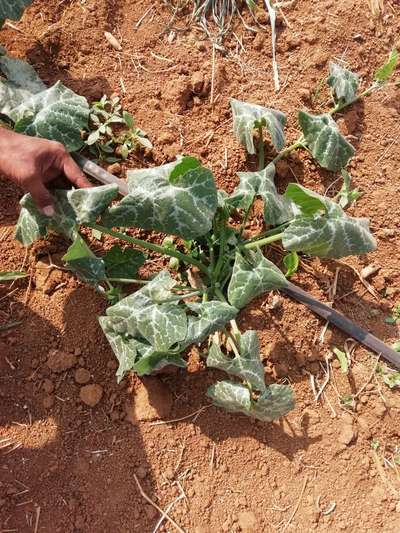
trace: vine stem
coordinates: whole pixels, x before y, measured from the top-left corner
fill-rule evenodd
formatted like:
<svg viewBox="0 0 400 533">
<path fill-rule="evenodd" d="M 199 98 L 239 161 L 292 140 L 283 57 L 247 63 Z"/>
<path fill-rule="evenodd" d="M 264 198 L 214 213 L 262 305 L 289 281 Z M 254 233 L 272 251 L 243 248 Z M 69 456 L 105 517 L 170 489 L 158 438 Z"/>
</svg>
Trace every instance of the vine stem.
<svg viewBox="0 0 400 533">
<path fill-rule="evenodd" d="M 258 167 L 259 171 L 263 170 L 265 165 L 265 151 L 263 133 L 263 126 L 259 124 L 258 128 L 259 134 L 259 146 L 258 163 Z"/>
<path fill-rule="evenodd" d="M 209 269 L 205 264 L 190 256 L 188 256 L 178 251 L 167 248 L 130 236 L 124 234 L 98 224 L 86 223 L 85 226 L 99 231 L 104 234 L 107 234 L 114 237 L 129 243 L 134 244 L 142 248 L 156 252 L 162 255 L 166 255 L 174 257 L 187 264 L 191 264 L 195 266 L 206 275 L 209 276 Z"/>
<path fill-rule="evenodd" d="M 282 232 L 275 235 L 272 235 L 243 245 L 244 250 L 245 249 L 251 249 L 256 248 L 267 245 L 274 242 L 281 240 L 283 236 L 283 232 Z"/>
</svg>

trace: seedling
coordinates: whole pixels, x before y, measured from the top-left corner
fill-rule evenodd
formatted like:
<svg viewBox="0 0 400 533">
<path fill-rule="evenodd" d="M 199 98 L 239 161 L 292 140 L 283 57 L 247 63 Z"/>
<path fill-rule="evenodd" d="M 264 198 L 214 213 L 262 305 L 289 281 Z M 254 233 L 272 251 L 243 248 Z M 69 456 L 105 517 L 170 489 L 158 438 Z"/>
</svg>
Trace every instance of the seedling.
<svg viewBox="0 0 400 533">
<path fill-rule="evenodd" d="M 400 323 L 400 305 L 397 305 L 393 310 L 392 315 L 385 318 L 384 321 L 388 324 L 394 325 L 398 323 Z"/>
<path fill-rule="evenodd" d="M 89 127 L 91 131 L 86 139 L 86 143 L 90 148 L 91 153 L 97 157 L 111 163 L 127 159 L 130 153 L 134 151 L 139 147 L 151 149 L 153 144 L 147 139 L 146 133 L 136 127 L 134 119 L 130 113 L 122 109 L 119 97 L 113 97 L 109 99 L 104 95 L 101 100 L 93 103 L 90 112 Z"/>
<path fill-rule="evenodd" d="M 23 278 L 27 277 L 27 275 L 25 272 L 15 271 L 8 271 L 4 272 L 0 272 L 0 283 L 8 281 L 12 281 Z"/>
<path fill-rule="evenodd" d="M 267 245 L 275 243 L 289 254 L 285 261 L 288 276 L 298 268 L 298 253 L 327 258 L 339 258 L 371 251 L 377 248 L 367 220 L 348 216 L 336 200 L 322 196 L 295 183 L 290 184 L 284 194 L 279 193 L 274 183 L 275 163 L 297 149 L 307 149 L 321 166 L 333 172 L 341 172 L 356 151 L 340 133 L 333 118 L 335 113 L 382 86 L 382 73 L 367 91 L 358 93 L 358 78 L 347 70 L 331 68 L 329 81 L 335 100 L 335 109 L 321 115 L 312 115 L 305 111 L 299 111 L 299 122 L 302 133 L 296 142 L 286 148 L 285 131 L 286 117 L 282 112 L 231 99 L 235 135 L 251 154 L 258 154 L 259 171 L 239 173 L 240 183 L 231 195 L 217 190 L 212 172 L 193 157 L 185 157 L 161 167 L 128 171 L 128 196 L 110 206 L 118 194 L 118 187 L 113 185 L 54 193 L 55 216 L 50 219 L 38 210 L 29 195 L 23 196 L 16 238 L 26 247 L 52 230 L 62 234 L 72 243 L 63 259 L 68 267 L 112 302 L 99 322 L 119 362 L 118 381 L 130 370 L 141 376 L 150 374 L 169 365 L 186 366 L 185 356 L 190 345 L 199 345 L 207 366 L 224 371 L 230 377 L 211 386 L 207 393 L 216 406 L 268 422 L 288 413 L 294 406 L 293 392 L 289 386 L 277 383 L 266 386 L 256 331 L 240 331 L 235 318 L 250 301 L 268 291 L 285 289 L 289 283 L 283 272 L 262 253 Z M 47 132 L 63 138 L 73 146 L 89 117 L 89 108 L 85 100 L 58 84 L 55 88 L 77 104 L 62 108 L 66 115 L 66 125 L 61 121 Z M 7 114 L 18 119 L 19 131 L 42 133 L 36 126 L 41 121 L 64 102 L 56 100 L 51 107 L 42 92 L 38 92 Z M 124 249 L 116 247 L 106 254 L 95 256 L 80 231 L 85 228 L 113 237 L 131 245 Z M 166 268 L 150 279 L 140 280 L 140 268 L 146 258 L 139 249 L 174 259 L 174 276 Z M 247 240 L 244 233 L 256 197 L 263 199 L 265 232 Z M 168 235 L 161 245 L 131 236 L 128 231 L 131 226 Z M 263 138 L 266 129 L 276 152 L 267 155 L 270 161 L 267 165 Z M 16 98 L 22 98 L 15 76 L 9 83 Z M 139 283 L 142 287 L 130 294 L 125 292 L 130 283 Z M 255 131 L 259 138 L 254 142 Z"/>
</svg>

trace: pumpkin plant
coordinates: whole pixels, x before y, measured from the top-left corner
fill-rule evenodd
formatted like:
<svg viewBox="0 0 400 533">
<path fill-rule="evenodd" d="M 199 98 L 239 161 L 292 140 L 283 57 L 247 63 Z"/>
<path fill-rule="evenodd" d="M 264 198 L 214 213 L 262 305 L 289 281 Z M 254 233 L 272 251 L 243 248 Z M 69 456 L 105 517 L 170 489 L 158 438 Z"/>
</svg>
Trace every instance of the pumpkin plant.
<svg viewBox="0 0 400 533">
<path fill-rule="evenodd" d="M 142 377 L 170 365 L 186 367 L 186 354 L 192 345 L 200 346 L 207 366 L 223 371 L 228 377 L 210 386 L 208 395 L 216 406 L 264 421 L 270 421 L 288 413 L 294 406 L 293 390 L 285 383 L 266 384 L 257 334 L 253 330 L 241 331 L 236 322 L 237 315 L 252 300 L 267 291 L 283 289 L 288 285 L 287 277 L 297 269 L 299 253 L 326 258 L 336 258 L 367 253 L 375 249 L 376 242 L 369 229 L 368 220 L 347 215 L 342 206 L 353 200 L 345 167 L 356 151 L 340 132 L 334 120 L 334 114 L 383 86 L 396 66 L 397 54 L 393 52 L 387 63 L 377 71 L 373 85 L 359 93 L 359 78 L 339 65 L 331 64 L 328 81 L 336 106 L 329 112 L 317 116 L 301 110 L 298 117 L 302 133 L 295 143 L 285 147 L 285 115 L 279 111 L 231 99 L 235 135 L 250 154 L 258 153 L 259 169 L 255 172 L 239 172 L 240 183 L 231 195 L 217 189 L 213 174 L 194 157 L 183 157 L 174 162 L 155 168 L 130 170 L 127 174 L 128 194 L 119 202 L 117 184 L 87 189 L 53 191 L 56 215 L 49 219 L 37 209 L 29 195 L 22 198 L 16 237 L 25 247 L 46 236 L 49 230 L 60 233 L 72 242 L 64 257 L 65 265 L 84 281 L 106 296 L 109 304 L 99 323 L 119 362 L 117 380 L 132 370 Z M 87 127 L 89 110 L 86 100 L 58 83 L 50 89 L 43 88 L 32 68 L 2 54 L 0 66 L 7 79 L 0 81 L 0 112 L 8 116 L 17 131 L 59 140 L 73 152 L 84 146 L 79 131 Z M 296 149 L 308 150 L 321 167 L 346 177 L 343 189 L 332 199 L 315 193 L 296 183 L 289 184 L 283 195 L 279 193 L 274 182 L 276 163 Z M 139 269 L 147 259 L 144 252 L 156 253 L 173 259 L 173 269 L 163 269 L 151 279 L 139 279 Z M 265 232 L 250 239 L 245 238 L 244 229 L 256 198 L 262 198 Z M 87 229 L 116 238 L 127 246 L 116 245 L 105 254 L 95 255 L 86 240 Z M 286 251 L 287 276 L 262 252 L 273 241 Z M 168 236 L 161 245 L 130 235 L 131 228 L 160 232 Z M 267 130 L 275 151 L 266 165 L 264 136 Z M 141 285 L 140 289 L 126 295 L 126 286 Z"/>
</svg>

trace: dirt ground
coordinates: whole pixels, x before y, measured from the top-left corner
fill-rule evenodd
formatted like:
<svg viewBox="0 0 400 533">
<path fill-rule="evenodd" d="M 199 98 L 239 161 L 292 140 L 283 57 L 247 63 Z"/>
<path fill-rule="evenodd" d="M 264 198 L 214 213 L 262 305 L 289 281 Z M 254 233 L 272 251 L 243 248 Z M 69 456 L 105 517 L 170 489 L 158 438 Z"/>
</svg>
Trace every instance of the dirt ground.
<svg viewBox="0 0 400 533">
<path fill-rule="evenodd" d="M 45 261 L 66 249 L 62 239 L 52 237 L 26 253 L 12 237 L 21 191 L 0 177 L 0 270 L 27 269 L 32 277 L 0 288 L 0 325 L 17 319 L 19 326 L 0 332 L 0 532 L 101 533 L 153 532 L 160 515 L 141 495 L 137 484 L 162 510 L 173 504 L 168 514 L 184 531 L 193 533 L 346 531 L 396 533 L 400 531 L 400 467 L 394 462 L 400 458 L 400 392 L 391 391 L 374 372 L 377 358 L 360 346 L 354 348 L 350 375 L 343 375 L 336 362 L 322 396 L 316 402 L 311 383 L 325 383 L 326 358 L 334 346 L 344 349 L 345 337 L 330 327 L 320 339 L 324 324 L 304 307 L 283 297 L 279 308 L 269 309 L 269 296 L 258 297 L 240 316 L 239 325 L 259 332 L 268 380 L 290 381 L 296 393 L 296 406 L 286 419 L 267 425 L 209 407 L 204 391 L 219 375 L 194 364 L 190 371 L 148 379 L 145 388 L 135 377 L 116 385 L 114 357 L 96 321 L 106 305 L 101 297 L 75 280 L 68 272 L 46 269 Z M 278 58 L 282 88 L 276 94 L 272 80 L 270 30 L 251 33 L 238 20 L 226 42 L 226 54 L 216 53 L 200 31 L 185 26 L 186 17 L 176 16 L 161 0 L 35 0 L 19 23 L 1 31 L 0 40 L 13 55 L 28 59 L 50 85 L 60 78 L 67 86 L 91 99 L 116 92 L 152 140 L 155 150 L 147 158 L 132 158 L 127 167 L 161 164 L 181 153 L 194 154 L 214 171 L 219 186 L 230 192 L 238 181 L 236 172 L 255 167 L 233 137 L 229 100 L 231 96 L 280 109 L 288 114 L 287 141 L 297 137 L 296 111 L 303 106 L 318 113 L 329 106 L 327 91 L 321 88 L 330 59 L 342 60 L 362 76 L 366 87 L 400 36 L 400 5 L 393 0 L 385 2 L 385 13 L 373 18 L 366 0 L 298 0 L 284 7 L 278 18 Z M 379 249 L 366 257 L 334 261 L 306 260 L 293 281 L 323 301 L 331 301 L 330 289 L 337 274 L 335 307 L 389 344 L 399 339 L 398 326 L 384 322 L 400 300 L 400 150 L 400 102 L 398 90 L 394 83 L 337 117 L 341 128 L 358 150 L 350 168 L 356 185 L 363 194 L 350 213 L 370 218 Z M 305 153 L 295 153 L 278 170 L 278 189 L 294 180 L 323 193 L 336 177 L 319 169 Z M 369 263 L 380 268 L 368 281 L 377 294 L 369 293 L 356 274 Z M 86 383 L 95 384 L 100 400 L 93 409 L 81 401 Z M 121 41 L 123 52 L 114 51 L 103 36 L 109 30 Z M 348 394 L 356 395 L 354 410 L 339 403 Z M 176 527 L 166 520 L 158 531 L 175 531 Z M 160 268 L 160 259 L 151 268 Z"/>
</svg>

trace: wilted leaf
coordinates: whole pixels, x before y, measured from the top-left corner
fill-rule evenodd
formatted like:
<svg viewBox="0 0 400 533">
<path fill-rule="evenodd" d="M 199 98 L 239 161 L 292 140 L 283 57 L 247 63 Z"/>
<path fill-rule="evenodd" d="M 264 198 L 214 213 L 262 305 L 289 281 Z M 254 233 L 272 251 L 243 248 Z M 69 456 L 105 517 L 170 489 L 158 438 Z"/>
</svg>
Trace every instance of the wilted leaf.
<svg viewBox="0 0 400 533">
<path fill-rule="evenodd" d="M 313 256 L 339 258 L 354 255 L 363 254 L 375 250 L 376 242 L 369 230 L 369 220 L 364 218 L 355 218 L 347 216 L 339 206 L 330 200 L 321 198 L 327 209 L 326 214 L 317 214 L 312 217 L 297 217 L 283 232 L 282 244 L 286 250 L 301 251 Z"/>
<path fill-rule="evenodd" d="M 235 376 L 248 383 L 254 389 L 258 391 L 264 391 L 266 387 L 264 380 L 264 369 L 260 359 L 260 351 L 258 338 L 255 331 L 246 331 L 239 339 L 239 356 L 230 357 L 224 354 L 218 345 L 214 344 L 210 348 L 207 359 L 207 366 L 223 370 L 229 374 Z"/>
<path fill-rule="evenodd" d="M 329 76 L 327 81 L 329 86 L 331 87 L 337 100 L 346 103 L 352 102 L 356 96 L 359 85 L 359 80 L 358 76 L 349 70 L 344 68 L 339 65 L 334 63 L 330 63 L 329 68 Z"/>
<path fill-rule="evenodd" d="M 88 283 L 96 285 L 101 281 L 105 279 L 105 269 L 103 260 L 95 256 L 82 237 L 78 234 L 64 256 L 63 261 L 77 274 L 79 278 Z"/>
<path fill-rule="evenodd" d="M 77 234 L 75 213 L 68 201 L 67 190 L 55 190 L 51 192 L 55 209 L 55 215 L 51 217 L 45 216 L 35 205 L 30 194 L 23 196 L 20 202 L 22 207 L 16 227 L 15 238 L 21 242 L 24 246 L 28 246 L 37 240 L 46 235 L 48 230 L 52 230 L 62 234 L 67 238 L 74 239 Z"/>
<path fill-rule="evenodd" d="M 8 281 L 12 281 L 23 278 L 27 277 L 27 275 L 25 272 L 13 271 L 7 271 L 5 272 L 0 272 L 0 283 L 3 282 Z"/>
<path fill-rule="evenodd" d="M 76 219 L 78 223 L 86 223 L 95 222 L 96 220 L 103 212 L 110 203 L 113 200 L 117 197 L 119 192 L 118 185 L 112 184 L 89 188 L 76 189 L 68 192 L 68 199 L 72 207 L 76 214 Z"/>
<path fill-rule="evenodd" d="M 256 153 L 253 136 L 254 129 L 260 125 L 266 127 L 271 136 L 272 143 L 277 150 L 281 150 L 285 144 L 284 127 L 286 123 L 286 117 L 283 112 L 263 107 L 259 105 L 243 102 L 232 98 L 230 100 L 233 116 L 233 122 L 234 132 L 238 140 L 245 146 L 248 153 L 252 155 Z"/>
<path fill-rule="evenodd" d="M 145 255 L 140 251 L 130 248 L 126 248 L 122 250 L 119 245 L 115 245 L 107 252 L 103 259 L 105 264 L 107 277 L 112 278 L 121 278 L 130 279 L 135 278 L 139 269 L 145 262 Z"/>
<path fill-rule="evenodd" d="M 180 236 L 187 240 L 206 234 L 212 227 L 212 221 L 217 208 L 217 194 L 213 174 L 207 169 L 203 167 L 194 168 L 174 178 L 171 184 L 170 175 L 180 162 L 178 161 L 161 167 L 132 171 L 128 171 L 128 182 L 129 194 L 117 206 L 110 208 L 103 218 L 103 225 L 121 227 L 134 226 L 146 229 L 159 231 Z"/>
<path fill-rule="evenodd" d="M 374 78 L 378 83 L 383 84 L 390 78 L 397 66 L 398 60 L 398 53 L 396 49 L 393 49 L 390 54 L 387 62 L 376 70 Z"/>
<path fill-rule="evenodd" d="M 58 81 L 53 87 L 32 96 L 9 112 L 9 116 L 15 123 L 15 131 L 29 135 L 62 142 L 69 151 L 77 151 L 84 143 L 81 137 L 81 130 L 88 127 L 89 107 L 85 98 L 76 94 Z"/>
<path fill-rule="evenodd" d="M 258 249 L 257 251 L 248 253 L 245 257 L 237 251 L 232 276 L 228 288 L 228 299 L 230 303 L 238 309 L 242 308 L 255 297 L 267 291 L 283 288 L 287 285 L 287 280 L 280 270 L 270 261 L 263 256 L 262 252 Z"/>
<path fill-rule="evenodd" d="M 275 167 L 271 162 L 264 170 L 257 172 L 239 172 L 240 184 L 229 198 L 228 203 L 232 206 L 246 210 L 251 206 L 256 196 L 262 197 L 264 202 L 264 218 L 267 225 L 280 225 L 294 218 L 293 202 L 278 193 L 274 183 Z"/>
<path fill-rule="evenodd" d="M 187 334 L 183 344 L 185 346 L 192 344 L 197 344 L 201 342 L 210 335 L 216 331 L 224 327 L 230 320 L 234 319 L 238 312 L 236 308 L 229 305 L 223 302 L 213 301 L 200 303 L 187 303 L 186 306 L 194 315 L 188 315 L 188 323 Z"/>
<path fill-rule="evenodd" d="M 294 403 L 293 392 L 290 387 L 276 384 L 270 385 L 262 395 L 256 401 L 252 400 L 249 389 L 242 385 L 233 382 L 225 381 L 216 383 L 209 388 L 207 394 L 213 401 L 214 405 L 221 407 L 230 412 L 238 412 L 257 419 L 268 422 L 284 416 L 294 408 Z"/>
<path fill-rule="evenodd" d="M 106 337 L 111 346 L 111 347 L 119 362 L 119 367 L 116 373 L 118 384 L 124 376 L 126 372 L 132 369 L 137 357 L 136 340 L 132 338 L 126 338 L 122 335 L 115 332 L 109 325 L 109 318 L 104 316 L 99 318 L 99 322 Z"/>
<path fill-rule="evenodd" d="M 5 19 L 18 20 L 21 18 L 25 8 L 31 4 L 33 0 L 0 0 L 0 20 Z"/>
<path fill-rule="evenodd" d="M 351 189 L 351 183 L 352 179 L 350 174 L 343 168 L 341 172 L 343 179 L 343 184 L 337 196 L 338 202 L 340 206 L 344 209 L 356 201 L 362 194 L 356 189 Z"/>
<path fill-rule="evenodd" d="M 303 111 L 299 111 L 299 122 L 306 140 L 308 146 L 313 156 L 322 167 L 332 171 L 336 171 L 346 166 L 350 158 L 354 155 L 355 151 L 353 147 L 341 134 L 335 122 L 329 114 L 313 115 Z"/>
<path fill-rule="evenodd" d="M 8 117 L 12 109 L 13 109 L 28 99 L 33 95 L 46 90 L 46 86 L 41 80 L 34 69 L 26 62 L 22 60 L 11 58 L 2 53 L 0 46 L 0 68 L 6 79 L 0 78 L 0 112 Z"/>
</svg>

